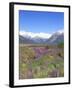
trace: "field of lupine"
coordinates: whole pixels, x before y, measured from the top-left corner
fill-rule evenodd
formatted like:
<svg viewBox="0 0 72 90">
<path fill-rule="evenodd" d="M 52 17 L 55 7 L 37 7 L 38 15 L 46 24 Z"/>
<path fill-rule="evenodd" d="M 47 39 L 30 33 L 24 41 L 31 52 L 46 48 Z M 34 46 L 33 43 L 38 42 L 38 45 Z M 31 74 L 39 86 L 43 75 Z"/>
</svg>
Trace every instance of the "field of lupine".
<svg viewBox="0 0 72 90">
<path fill-rule="evenodd" d="M 53 45 L 20 45 L 19 48 L 19 79 L 24 79 L 39 78 L 50 78 L 63 77 L 64 75 L 64 52 L 63 48 L 64 50 L 63 44 L 57 44 L 59 45 L 54 46 L 56 45 L 51 46 Z"/>
</svg>

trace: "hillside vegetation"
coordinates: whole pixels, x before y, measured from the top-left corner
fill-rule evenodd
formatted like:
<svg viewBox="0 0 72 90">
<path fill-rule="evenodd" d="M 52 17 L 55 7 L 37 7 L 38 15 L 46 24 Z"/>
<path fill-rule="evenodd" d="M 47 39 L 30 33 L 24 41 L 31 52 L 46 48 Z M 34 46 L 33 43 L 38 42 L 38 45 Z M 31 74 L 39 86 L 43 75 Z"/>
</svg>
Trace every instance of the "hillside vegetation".
<svg viewBox="0 0 72 90">
<path fill-rule="evenodd" d="M 44 46 L 40 45 L 39 46 L 37 45 L 38 46 L 34 45 L 35 46 L 31 45 L 30 46 L 28 45 L 20 45 L 19 48 L 19 79 L 24 79 L 39 78 L 50 78 L 63 77 L 64 75 L 64 52 L 63 48 L 64 50 L 64 45 L 63 43 L 59 43 L 59 44 L 55 46 L 49 45 Z"/>
</svg>

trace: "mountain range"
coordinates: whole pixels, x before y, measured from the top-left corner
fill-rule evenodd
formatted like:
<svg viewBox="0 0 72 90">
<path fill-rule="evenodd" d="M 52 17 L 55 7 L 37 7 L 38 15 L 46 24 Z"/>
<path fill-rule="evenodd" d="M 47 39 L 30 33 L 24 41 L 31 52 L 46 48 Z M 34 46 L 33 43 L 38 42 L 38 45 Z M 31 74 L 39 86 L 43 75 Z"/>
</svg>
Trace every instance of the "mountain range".
<svg viewBox="0 0 72 90">
<path fill-rule="evenodd" d="M 34 37 L 26 33 L 26 36 L 25 34 L 23 35 L 19 35 L 19 43 L 22 44 L 51 44 L 55 45 L 59 43 L 64 41 L 64 32 L 57 32 L 53 33 L 50 37 L 45 38 L 41 36 L 40 38 L 40 35 L 38 35 L 34 36 Z"/>
</svg>

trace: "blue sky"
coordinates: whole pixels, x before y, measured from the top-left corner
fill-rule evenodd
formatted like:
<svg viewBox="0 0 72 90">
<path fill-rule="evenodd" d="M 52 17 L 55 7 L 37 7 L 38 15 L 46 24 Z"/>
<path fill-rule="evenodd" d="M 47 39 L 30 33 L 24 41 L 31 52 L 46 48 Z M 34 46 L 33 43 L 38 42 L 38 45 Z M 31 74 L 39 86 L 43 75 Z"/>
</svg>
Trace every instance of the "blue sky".
<svg viewBox="0 0 72 90">
<path fill-rule="evenodd" d="M 36 11 L 32 11 L 20 10 L 19 13 L 19 27 L 20 31 L 24 31 L 29 32 L 38 33 L 42 32 L 47 33 L 53 33 L 58 31 L 59 30 L 63 30 L 64 28 L 64 13 L 62 12 L 50 12 Z"/>
</svg>

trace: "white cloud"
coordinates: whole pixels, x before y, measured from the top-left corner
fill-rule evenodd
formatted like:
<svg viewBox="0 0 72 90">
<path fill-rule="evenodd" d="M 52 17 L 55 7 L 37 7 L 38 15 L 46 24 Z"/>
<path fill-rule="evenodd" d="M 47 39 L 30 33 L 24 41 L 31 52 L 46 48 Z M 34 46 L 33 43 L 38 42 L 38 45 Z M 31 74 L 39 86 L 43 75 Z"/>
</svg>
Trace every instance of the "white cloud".
<svg viewBox="0 0 72 90">
<path fill-rule="evenodd" d="M 21 30 L 19 34 L 23 36 L 30 36 L 31 38 L 38 37 L 44 38 L 48 38 L 52 35 L 48 33 L 39 32 L 41 33 L 36 33 L 23 31 L 22 32 Z"/>
</svg>

